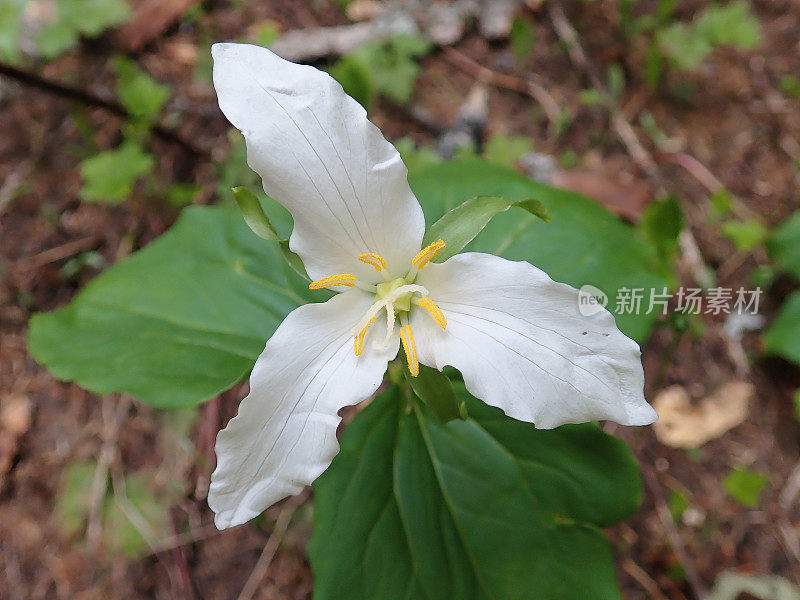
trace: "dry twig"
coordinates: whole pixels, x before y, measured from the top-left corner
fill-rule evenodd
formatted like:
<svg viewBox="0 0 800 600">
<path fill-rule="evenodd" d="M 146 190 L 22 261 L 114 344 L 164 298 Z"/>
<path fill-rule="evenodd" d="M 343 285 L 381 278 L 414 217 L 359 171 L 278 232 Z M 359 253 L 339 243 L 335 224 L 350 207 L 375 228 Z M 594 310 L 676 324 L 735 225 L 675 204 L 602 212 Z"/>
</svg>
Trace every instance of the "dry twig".
<svg viewBox="0 0 800 600">
<path fill-rule="evenodd" d="M 629 558 L 625 558 L 621 564 L 622 568 L 636 581 L 641 585 L 653 600 L 670 600 L 659 587 L 657 583 L 637 564 Z"/>
<path fill-rule="evenodd" d="M 644 481 L 649 489 L 655 505 L 656 511 L 669 537 L 673 549 L 685 570 L 687 579 L 697 599 L 701 600 L 707 596 L 708 591 L 702 582 L 687 553 L 680 535 L 673 521 L 667 504 L 663 496 L 663 490 L 654 473 L 645 466 L 642 471 Z"/>
<path fill-rule="evenodd" d="M 116 398 L 107 395 L 103 397 L 101 407 L 103 421 L 102 432 L 103 443 L 99 454 L 98 461 L 92 480 L 90 508 L 87 524 L 86 535 L 89 547 L 96 551 L 102 533 L 101 512 L 103 501 L 106 493 L 109 471 L 116 453 L 116 447 L 122 422 L 130 405 L 130 400 L 125 397 Z M 116 410 L 112 405 L 117 400 Z"/>
<path fill-rule="evenodd" d="M 21 271 L 35 270 L 53 262 L 67 258 L 72 256 L 79 252 L 91 249 L 97 242 L 96 237 L 87 237 L 68 242 L 41 252 L 33 256 L 19 260 L 14 265 L 15 268 Z"/>
<path fill-rule="evenodd" d="M 49 79 L 40 75 L 19 69 L 10 65 L 0 63 L 0 74 L 23 84 L 66 99 L 76 101 L 82 104 L 101 108 L 113 114 L 128 119 L 132 116 L 127 111 L 117 100 L 104 98 L 90 92 L 55 81 Z M 164 140 L 178 145 L 193 156 L 209 157 L 208 151 L 198 148 L 180 135 L 177 131 L 155 124 L 151 129 L 156 136 Z"/>
<path fill-rule="evenodd" d="M 238 597 L 237 600 L 251 600 L 262 581 L 266 575 L 270 565 L 285 535 L 292 517 L 297 509 L 308 498 L 308 488 L 300 494 L 287 500 L 279 514 L 272 532 L 255 566 Z"/>
<path fill-rule="evenodd" d="M 547 91 L 545 87 L 534 81 L 496 72 L 478 63 L 454 48 L 444 47 L 442 50 L 444 58 L 454 66 L 467 73 L 474 76 L 481 82 L 492 86 L 517 92 L 531 97 L 541 106 L 550 122 L 552 131 L 556 130 L 560 118 L 561 112 L 558 104 L 551 94 Z"/>
</svg>

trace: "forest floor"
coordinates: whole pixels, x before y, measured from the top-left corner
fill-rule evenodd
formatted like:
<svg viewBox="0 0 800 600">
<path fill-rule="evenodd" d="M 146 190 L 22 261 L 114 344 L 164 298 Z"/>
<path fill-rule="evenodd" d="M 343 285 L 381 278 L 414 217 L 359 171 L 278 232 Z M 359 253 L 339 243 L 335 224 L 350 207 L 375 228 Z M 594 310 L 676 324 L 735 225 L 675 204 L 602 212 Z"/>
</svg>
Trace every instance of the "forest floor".
<svg viewBox="0 0 800 600">
<path fill-rule="evenodd" d="M 79 164 L 87 126 L 97 147 L 110 148 L 118 141 L 123 120 L 106 109 L 12 77 L 0 77 L 0 407 L 16 406 L 0 424 L 0 597 L 8 600 L 55 598 L 236 598 L 250 577 L 260 583 L 254 598 L 310 598 L 312 578 L 304 548 L 310 534 L 311 496 L 298 509 L 266 573 L 253 572 L 285 504 L 272 508 L 260 522 L 219 533 L 205 501 L 216 433 L 234 413 L 243 385 L 202 406 L 188 425 L 173 426 L 163 414 L 117 394 L 103 398 L 56 380 L 30 357 L 26 349 L 27 322 L 33 313 L 63 307 L 103 266 L 89 265 L 66 277 L 63 267 L 74 256 L 93 249 L 110 265 L 156 238 L 170 226 L 179 212 L 143 189 L 119 206 L 80 202 Z M 713 176 L 750 212 L 772 227 L 799 207 L 800 105 L 779 95 L 777 80 L 784 73 L 800 73 L 800 6 L 796 2 L 754 1 L 765 35 L 756 52 L 718 50 L 695 72 L 678 76 L 697 90 L 689 99 L 649 91 L 636 68 L 626 69 L 627 85 L 617 103 L 622 121 L 629 123 L 647 151 L 644 159 L 622 142 L 606 108 L 582 105 L 579 92 L 591 86 L 590 74 L 567 54 L 546 7 L 530 12 L 537 44 L 524 63 L 512 61 L 507 42 L 490 43 L 473 31 L 449 51 L 436 50 L 420 62 L 423 68 L 410 109 L 381 100 L 370 115 L 390 140 L 408 136 L 420 144 L 432 144 L 437 135 L 429 123 L 451 124 L 475 83 L 490 83 L 486 133 L 529 137 L 535 149 L 594 176 L 582 189 L 592 196 L 622 198 L 617 210 L 633 221 L 642 212 L 636 198 L 650 199 L 671 193 L 680 199 L 703 261 L 715 270 L 720 287 L 750 287 L 748 275 L 763 259 L 758 253 L 742 255 L 705 219 Z M 789 363 L 763 358 L 757 333 L 744 335 L 745 369 L 724 342 L 721 318 L 703 314 L 703 334 L 678 336 L 670 327 L 659 327 L 643 349 L 648 396 L 677 383 L 696 401 L 730 381 L 746 379 L 756 387 L 746 422 L 690 453 L 661 443 L 650 428 L 606 427 L 629 443 L 643 467 L 644 505 L 629 521 L 610 529 L 625 599 L 695 598 L 711 587 L 722 571 L 782 575 L 800 584 L 800 514 L 796 500 L 800 479 L 800 428 L 791 403 L 800 375 Z M 181 143 L 168 136 L 153 141 L 162 179 L 201 184 L 200 203 L 218 200 L 215 165 L 228 156 L 228 125 L 217 109 L 212 87 L 195 73 L 207 61 L 208 41 L 240 38 L 252 24 L 272 19 L 286 29 L 346 23 L 343 13 L 330 3 L 284 0 L 233 6 L 212 1 L 189 23 L 172 27 L 132 56 L 158 80 L 171 86 Z M 175 532 L 138 560 L 102 551 L 101 532 L 67 530 L 57 507 L 68 467 L 78 461 L 96 464 L 116 475 L 146 469 L 164 481 L 182 482 L 172 504 L 173 520 L 193 524 L 189 532 Z M 614 37 L 615 2 L 572 5 L 566 14 L 586 52 L 589 68 L 604 73 L 607 63 L 636 64 L 637 57 Z M 111 35 L 43 66 L 37 75 L 103 97 L 114 85 L 108 57 L 121 50 Z M 506 88 L 470 61 L 518 81 L 534 77 L 574 118 L 564 133 L 556 136 L 532 97 Z M 759 508 L 743 507 L 727 494 L 721 482 L 735 465 L 769 474 Z M 769 318 L 791 286 L 779 280 L 761 310 Z M 658 149 L 639 117 L 649 114 L 669 141 Z M 669 512 L 677 496 L 688 499 L 689 508 L 676 520 Z M 700 167 L 675 165 L 674 155 L 695 157 Z M 681 264 L 682 284 L 691 284 L 690 261 Z M 654 159 L 655 169 L 642 168 L 648 157 Z"/>
</svg>

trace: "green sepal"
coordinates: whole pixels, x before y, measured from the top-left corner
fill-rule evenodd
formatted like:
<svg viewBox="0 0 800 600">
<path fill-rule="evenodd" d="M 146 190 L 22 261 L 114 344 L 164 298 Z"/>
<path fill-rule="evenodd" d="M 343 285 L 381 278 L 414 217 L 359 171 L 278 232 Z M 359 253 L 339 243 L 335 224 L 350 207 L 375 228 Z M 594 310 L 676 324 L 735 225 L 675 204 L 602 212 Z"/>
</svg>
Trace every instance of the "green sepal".
<svg viewBox="0 0 800 600">
<path fill-rule="evenodd" d="M 282 255 L 291 268 L 303 278 L 310 281 L 300 257 L 290 250 L 288 240 L 280 237 L 263 209 L 257 196 L 248 188 L 240 186 L 232 188 L 234 198 L 246 223 L 254 233 L 263 239 L 279 243 Z"/>
<path fill-rule="evenodd" d="M 479 195 L 469 199 L 446 213 L 428 229 L 424 237 L 423 247 L 438 239 L 443 239 L 447 246 L 434 257 L 433 262 L 442 262 L 458 253 L 478 235 L 495 216 L 506 211 L 512 207 L 519 207 L 546 222 L 550 222 L 549 212 L 541 201 L 532 198 L 519 201 L 512 201 L 502 197 L 496 196 Z"/>
<path fill-rule="evenodd" d="M 415 395 L 426 404 L 442 424 L 446 423 L 455 419 L 465 420 L 468 416 L 465 403 L 458 400 L 450 379 L 443 373 L 433 368 L 423 365 L 419 365 L 419 373 L 417 377 L 412 377 L 407 369 L 404 370 L 407 379 Z"/>
<path fill-rule="evenodd" d="M 232 193 L 246 223 L 254 233 L 263 239 L 278 242 L 282 241 L 277 232 L 264 211 L 258 198 L 252 191 L 245 187 L 232 187 Z"/>
</svg>

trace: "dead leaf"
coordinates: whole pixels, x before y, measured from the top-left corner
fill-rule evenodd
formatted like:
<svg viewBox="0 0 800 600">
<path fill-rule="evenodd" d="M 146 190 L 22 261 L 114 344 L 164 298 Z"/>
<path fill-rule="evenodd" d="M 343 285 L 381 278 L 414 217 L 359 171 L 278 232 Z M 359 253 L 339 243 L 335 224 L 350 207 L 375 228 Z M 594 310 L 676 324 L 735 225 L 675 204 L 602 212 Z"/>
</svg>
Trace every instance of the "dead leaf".
<svg viewBox="0 0 800 600">
<path fill-rule="evenodd" d="M 6 474 L 9 470 L 14 458 L 18 451 L 18 441 L 30 428 L 32 422 L 31 409 L 31 402 L 27 396 L 21 395 L 4 396 L 0 405 L 0 475 Z"/>
<path fill-rule="evenodd" d="M 129 52 L 137 52 L 149 43 L 155 40 L 175 22 L 193 5 L 199 3 L 200 0 L 141 0 L 134 5 L 132 19 L 123 25 L 116 34 L 117 43 Z"/>
<path fill-rule="evenodd" d="M 651 200 L 651 192 L 647 185 L 635 182 L 623 183 L 602 173 L 579 170 L 555 171 L 551 176 L 549 183 L 555 186 L 578 192 L 595 200 L 622 218 L 634 222 L 638 221 L 642 213 Z"/>
<path fill-rule="evenodd" d="M 723 385 L 712 394 L 693 405 L 685 388 L 679 385 L 672 386 L 661 391 L 652 403 L 659 416 L 659 420 L 654 425 L 655 434 L 659 440 L 666 445 L 677 448 L 696 448 L 722 435 L 743 422 L 747 418 L 749 401 L 754 392 L 754 385 L 743 381 L 732 381 Z"/>
</svg>

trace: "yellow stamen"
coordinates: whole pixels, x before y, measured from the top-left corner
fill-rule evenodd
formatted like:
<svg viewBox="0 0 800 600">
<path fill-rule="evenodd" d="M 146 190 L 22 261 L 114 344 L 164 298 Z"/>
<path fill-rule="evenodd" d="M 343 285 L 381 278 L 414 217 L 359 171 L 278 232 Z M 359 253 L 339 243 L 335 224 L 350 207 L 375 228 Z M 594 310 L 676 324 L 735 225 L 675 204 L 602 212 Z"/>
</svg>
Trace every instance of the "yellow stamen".
<svg viewBox="0 0 800 600">
<path fill-rule="evenodd" d="M 355 275 L 345 273 L 345 274 L 332 275 L 325 277 L 313 282 L 309 285 L 309 289 L 312 290 L 320 289 L 340 285 L 351 287 L 355 286 L 357 279 Z"/>
<path fill-rule="evenodd" d="M 437 324 L 439 325 L 441 329 L 445 330 L 447 325 L 447 321 L 441 309 L 428 297 L 419 298 L 418 304 L 420 307 L 428 311 Z"/>
<path fill-rule="evenodd" d="M 417 357 L 417 352 L 412 332 L 411 325 L 403 325 L 400 330 L 401 341 L 407 358 L 408 366 L 411 375 L 414 377 L 418 376 L 419 372 L 419 365 Z"/>
<path fill-rule="evenodd" d="M 437 241 L 433 242 L 420 251 L 412 260 L 412 265 L 418 269 L 422 269 L 425 265 L 441 251 L 446 245 L 442 239 L 438 239 Z"/>
<path fill-rule="evenodd" d="M 364 338 L 370 325 L 376 322 L 376 318 L 374 316 L 368 323 L 355 337 L 354 345 L 355 355 L 360 356 L 363 351 Z"/>
<path fill-rule="evenodd" d="M 358 259 L 363 262 L 372 266 L 377 270 L 375 271 L 380 271 L 387 268 L 387 263 L 383 257 L 376 253 L 364 253 L 359 255 Z"/>
</svg>

